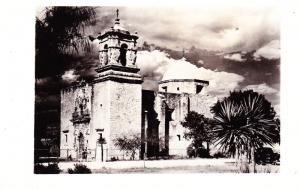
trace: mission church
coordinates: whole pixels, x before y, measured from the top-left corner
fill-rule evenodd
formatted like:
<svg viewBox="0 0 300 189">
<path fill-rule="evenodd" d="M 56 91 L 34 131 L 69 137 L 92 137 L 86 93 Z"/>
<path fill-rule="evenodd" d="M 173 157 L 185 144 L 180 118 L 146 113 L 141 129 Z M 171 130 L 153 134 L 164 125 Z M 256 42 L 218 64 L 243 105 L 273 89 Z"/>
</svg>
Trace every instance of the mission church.
<svg viewBox="0 0 300 189">
<path fill-rule="evenodd" d="M 117 147 L 113 144 L 116 138 L 124 136 L 139 136 L 141 139 L 141 147 L 139 152 L 135 155 L 140 159 L 155 157 L 162 153 L 172 156 L 187 156 L 187 148 L 192 142 L 184 138 L 185 128 L 182 127 L 181 122 L 189 111 L 194 111 L 206 115 L 209 113 L 209 108 L 205 103 L 205 96 L 202 90 L 209 85 L 208 81 L 193 79 L 173 79 L 163 80 L 159 82 L 158 91 L 143 90 L 142 85 L 143 81 L 136 64 L 137 54 L 137 43 L 138 37 L 137 33 L 131 33 L 120 25 L 120 21 L 117 10 L 117 16 L 115 20 L 114 26 L 103 32 L 98 35 L 99 65 L 96 70 L 97 74 L 94 80 L 88 83 L 83 81 L 77 84 L 61 90 L 61 107 L 60 156 L 63 158 L 70 158 L 79 160 L 100 161 L 108 161 L 114 159 L 128 159 L 131 157 L 126 155 Z"/>
</svg>

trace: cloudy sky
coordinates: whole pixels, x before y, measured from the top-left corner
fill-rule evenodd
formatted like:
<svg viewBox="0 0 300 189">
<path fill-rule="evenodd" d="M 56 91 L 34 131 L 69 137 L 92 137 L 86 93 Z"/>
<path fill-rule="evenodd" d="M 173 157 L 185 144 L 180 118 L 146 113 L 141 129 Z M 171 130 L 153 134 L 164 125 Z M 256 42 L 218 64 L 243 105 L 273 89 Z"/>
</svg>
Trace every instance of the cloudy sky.
<svg viewBox="0 0 300 189">
<path fill-rule="evenodd" d="M 113 25 L 116 15 L 115 10 L 119 8 L 121 24 L 131 32 L 137 31 L 140 38 L 138 45 L 140 49 L 137 59 L 137 64 L 144 79 L 143 89 L 157 90 L 157 82 L 163 79 L 186 78 L 195 78 L 209 81 L 210 85 L 205 92 L 215 100 L 216 96 L 220 98 L 228 95 L 230 90 L 251 89 L 263 94 L 270 100 L 279 114 L 280 64 L 280 23 L 278 7 L 266 6 L 239 7 L 225 6 L 214 7 L 202 6 L 195 7 L 97 7 L 97 24 L 86 29 L 86 35 L 94 35 Z M 37 85 L 40 87 L 53 85 L 57 82 L 71 83 L 84 76 L 91 77 L 96 74 L 94 70 L 98 64 L 96 48 L 93 55 L 88 54 L 71 67 L 67 68 L 61 76 L 49 76 L 37 79 Z M 45 99 L 48 94 L 44 91 L 45 98 L 38 98 L 42 95 L 37 94 L 37 99 Z M 52 94 L 52 101 L 55 101 L 55 94 Z"/>
</svg>

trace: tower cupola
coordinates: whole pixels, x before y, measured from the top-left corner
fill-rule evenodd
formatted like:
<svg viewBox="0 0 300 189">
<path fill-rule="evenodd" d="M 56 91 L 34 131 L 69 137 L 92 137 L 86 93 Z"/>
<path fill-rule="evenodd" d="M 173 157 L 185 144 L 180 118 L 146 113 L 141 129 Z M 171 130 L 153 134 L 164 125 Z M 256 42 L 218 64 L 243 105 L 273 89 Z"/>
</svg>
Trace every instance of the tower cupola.
<svg viewBox="0 0 300 189">
<path fill-rule="evenodd" d="M 108 65 L 116 65 L 120 66 L 136 68 L 137 40 L 138 38 L 137 33 L 132 34 L 127 30 L 121 26 L 120 21 L 119 15 L 119 11 L 117 8 L 116 13 L 116 17 L 114 25 L 109 29 L 104 31 L 104 32 L 97 36 L 99 43 L 98 47 L 99 49 L 99 55 L 100 67 Z"/>
</svg>

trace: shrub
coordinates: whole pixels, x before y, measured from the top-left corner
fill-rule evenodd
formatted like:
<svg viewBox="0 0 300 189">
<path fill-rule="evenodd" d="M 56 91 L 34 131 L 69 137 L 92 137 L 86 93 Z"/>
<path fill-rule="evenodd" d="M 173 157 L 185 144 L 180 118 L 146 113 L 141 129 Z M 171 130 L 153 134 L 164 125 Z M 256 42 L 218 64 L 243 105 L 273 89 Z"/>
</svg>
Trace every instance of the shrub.
<svg viewBox="0 0 300 189">
<path fill-rule="evenodd" d="M 213 157 L 214 158 L 226 158 L 227 156 L 227 155 L 221 152 L 218 152 L 214 154 Z"/>
<path fill-rule="evenodd" d="M 195 157 L 196 156 L 195 151 L 190 145 L 187 149 L 187 154 L 189 158 Z"/>
<path fill-rule="evenodd" d="M 44 166 L 43 164 L 35 164 L 34 169 L 34 173 L 37 174 L 58 174 L 62 171 L 59 168 L 57 163 L 51 163 L 53 164 L 48 164 L 48 166 Z"/>
<path fill-rule="evenodd" d="M 69 174 L 90 174 L 91 172 L 91 171 L 86 165 L 80 164 L 74 164 L 74 167 L 76 168 L 72 169 L 69 168 L 68 171 Z"/>
<path fill-rule="evenodd" d="M 210 158 L 211 157 L 208 150 L 204 148 L 200 148 L 196 149 L 196 156 L 202 158 Z"/>
<path fill-rule="evenodd" d="M 114 139 L 114 145 L 118 147 L 120 150 L 125 152 L 127 154 L 125 155 L 130 155 L 130 159 L 134 161 L 137 151 L 139 151 L 141 146 L 141 139 L 139 135 L 137 134 L 132 134 L 131 136 L 123 135 Z"/>
<path fill-rule="evenodd" d="M 111 157 L 111 161 L 118 161 L 118 158 L 114 157 Z"/>
</svg>

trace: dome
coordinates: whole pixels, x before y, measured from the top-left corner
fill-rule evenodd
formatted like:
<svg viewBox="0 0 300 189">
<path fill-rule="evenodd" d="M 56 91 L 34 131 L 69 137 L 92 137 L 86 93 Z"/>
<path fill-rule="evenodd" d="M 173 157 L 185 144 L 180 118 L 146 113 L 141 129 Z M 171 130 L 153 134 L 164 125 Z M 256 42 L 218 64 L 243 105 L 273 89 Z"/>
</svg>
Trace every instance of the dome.
<svg viewBox="0 0 300 189">
<path fill-rule="evenodd" d="M 170 62 L 166 71 L 163 76 L 162 81 L 166 80 L 183 79 L 203 79 L 201 76 L 199 69 L 194 65 L 186 61 L 185 59 L 180 59 L 182 60 L 178 60 Z"/>
<path fill-rule="evenodd" d="M 119 30 L 128 31 L 126 29 L 121 26 L 119 25 L 121 24 L 115 24 L 113 27 L 114 30 Z"/>
</svg>

